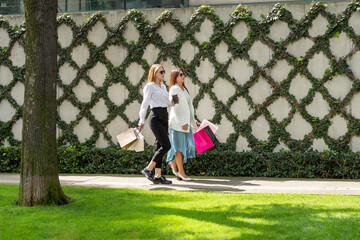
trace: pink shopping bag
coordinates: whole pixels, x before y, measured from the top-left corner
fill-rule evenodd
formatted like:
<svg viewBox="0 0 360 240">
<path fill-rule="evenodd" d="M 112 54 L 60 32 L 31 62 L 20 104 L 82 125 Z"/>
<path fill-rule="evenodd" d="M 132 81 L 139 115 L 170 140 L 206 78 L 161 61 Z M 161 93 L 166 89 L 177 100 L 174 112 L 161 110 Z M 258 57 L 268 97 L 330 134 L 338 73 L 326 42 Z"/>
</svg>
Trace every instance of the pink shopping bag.
<svg viewBox="0 0 360 240">
<path fill-rule="evenodd" d="M 203 129 L 201 129 L 195 133 L 194 134 L 195 147 L 198 153 L 199 154 L 204 151 L 214 146 L 214 144 L 206 131 L 204 127 Z"/>
</svg>

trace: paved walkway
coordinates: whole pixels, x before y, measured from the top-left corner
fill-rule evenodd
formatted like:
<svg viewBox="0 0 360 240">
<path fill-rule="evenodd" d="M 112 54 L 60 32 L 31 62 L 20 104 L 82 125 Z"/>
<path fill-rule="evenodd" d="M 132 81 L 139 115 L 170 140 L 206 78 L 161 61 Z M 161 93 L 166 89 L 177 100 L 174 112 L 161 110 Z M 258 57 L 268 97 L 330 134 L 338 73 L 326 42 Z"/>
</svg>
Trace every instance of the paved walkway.
<svg viewBox="0 0 360 240">
<path fill-rule="evenodd" d="M 300 179 L 252 178 L 243 178 L 203 177 L 194 177 L 194 180 L 189 182 L 181 181 L 172 176 L 167 176 L 168 179 L 174 182 L 170 185 L 161 185 L 153 184 L 147 180 L 144 176 L 136 175 L 73 175 L 61 174 L 60 179 L 62 186 L 102 187 L 113 188 L 128 188 L 154 190 L 168 190 L 191 191 L 204 191 L 221 192 L 244 193 L 285 193 L 308 194 L 329 194 L 352 195 L 360 195 L 360 180 L 343 180 L 321 179 Z M 19 184 L 19 174 L 14 174 L 0 173 L 0 184 Z"/>
</svg>

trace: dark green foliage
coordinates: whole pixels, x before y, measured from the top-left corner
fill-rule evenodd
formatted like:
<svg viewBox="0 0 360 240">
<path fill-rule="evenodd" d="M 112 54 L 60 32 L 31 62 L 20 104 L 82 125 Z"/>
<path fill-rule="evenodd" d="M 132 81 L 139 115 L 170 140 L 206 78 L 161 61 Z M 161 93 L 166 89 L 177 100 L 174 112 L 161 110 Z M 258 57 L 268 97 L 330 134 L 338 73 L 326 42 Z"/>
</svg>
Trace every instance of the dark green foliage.
<svg viewBox="0 0 360 240">
<path fill-rule="evenodd" d="M 20 173 L 21 151 L 21 147 L 6 147 L 0 146 L 0 172 L 15 172 Z"/>
<path fill-rule="evenodd" d="M 360 153 L 340 153 L 332 151 L 318 152 L 282 152 L 276 153 L 262 152 L 237 152 L 225 149 L 220 145 L 215 148 L 199 155 L 194 159 L 189 160 L 185 166 L 188 174 L 192 175 L 221 176 L 262 177 L 314 178 L 345 178 L 356 179 L 360 178 Z M 58 151 L 59 169 L 59 173 L 74 173 L 83 174 L 87 173 L 96 174 L 139 174 L 141 170 L 146 166 L 153 153 L 154 149 L 151 146 L 141 153 L 136 153 L 118 148 L 105 148 L 71 147 L 59 147 Z M 19 172 L 20 158 L 20 147 L 0 147 L 0 172 Z M 170 174 L 169 168 L 163 168 L 164 174 Z"/>
</svg>

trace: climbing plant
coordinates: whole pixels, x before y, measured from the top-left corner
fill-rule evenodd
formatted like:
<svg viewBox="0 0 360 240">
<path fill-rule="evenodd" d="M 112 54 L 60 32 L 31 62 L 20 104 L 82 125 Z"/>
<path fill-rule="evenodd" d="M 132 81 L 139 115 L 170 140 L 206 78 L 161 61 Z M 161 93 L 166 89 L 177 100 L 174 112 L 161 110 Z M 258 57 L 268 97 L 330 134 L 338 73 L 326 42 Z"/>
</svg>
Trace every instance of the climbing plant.
<svg viewBox="0 0 360 240">
<path fill-rule="evenodd" d="M 70 45 L 65 47 L 59 41 L 58 52 L 58 68 L 68 64 L 78 72 L 70 84 L 64 83 L 61 76 L 58 77 L 58 86 L 63 91 L 57 102 L 59 107 L 67 100 L 80 111 L 74 120 L 67 123 L 57 114 L 58 127 L 61 133 L 58 137 L 58 145 L 78 145 L 92 147 L 102 134 L 110 146 L 116 146 L 106 127 L 118 116 L 129 126 L 137 126 L 137 120 L 132 121 L 125 113 L 126 107 L 135 102 L 141 102 L 142 96 L 139 90 L 145 82 L 150 64 L 143 57 L 146 48 L 152 43 L 159 51 L 155 62 L 171 61 L 174 66 L 183 68 L 189 80 L 200 89 L 193 100 L 195 109 L 199 109 L 199 102 L 203 100 L 206 93 L 210 97 L 216 113 L 209 119 L 219 125 L 224 117 L 231 123 L 234 130 L 228 137 L 225 144 L 220 144 L 219 148 L 234 151 L 239 137 L 245 138 L 251 150 L 257 152 L 271 152 L 282 142 L 291 152 L 303 152 L 311 150 L 315 139 L 323 139 L 330 150 L 341 152 L 351 152 L 350 145 L 351 138 L 360 136 L 360 120 L 346 110 L 354 96 L 360 92 L 360 80 L 356 77 L 347 60 L 360 51 L 360 38 L 349 24 L 350 17 L 360 9 L 360 1 L 354 1 L 341 13 L 336 15 L 327 11 L 324 3 L 313 3 L 311 8 L 301 20 L 294 19 L 291 12 L 280 4 L 276 4 L 269 14 L 259 21 L 252 17 L 252 12 L 242 5 L 237 6 L 226 23 L 220 19 L 213 8 L 206 6 L 199 7 L 191 17 L 189 22 L 185 24 L 175 17 L 171 11 L 165 10 L 152 25 L 139 10 L 130 10 L 124 18 L 114 27 L 109 27 L 105 16 L 100 12 L 95 13 L 80 26 L 67 14 L 58 17 L 58 26 L 64 24 L 71 29 L 73 37 Z M 8 84 L 0 85 L 0 102 L 7 100 L 15 110 L 14 116 L 8 121 L 0 122 L 0 146 L 8 141 L 10 145 L 19 146 L 21 142 L 15 138 L 12 131 L 14 124 L 22 118 L 22 108 L 11 95 L 12 88 L 19 82 L 24 83 L 24 66 L 15 66 L 10 58 L 15 42 L 24 47 L 25 26 L 11 26 L 5 18 L 0 17 L 0 28 L 8 33 L 10 39 L 8 47 L 0 47 L 0 67 L 7 67 L 14 77 Z M 324 85 L 338 75 L 344 75 L 352 82 L 352 87 L 343 99 L 337 99 L 331 95 Z M 253 73 L 244 84 L 239 84 L 234 77 L 229 74 L 228 67 L 237 59 L 245 60 L 253 69 Z M 346 55 L 337 59 L 330 49 L 330 38 L 338 37 L 343 32 L 352 41 L 353 49 Z M 301 139 L 294 139 L 287 130 L 294 118 L 295 114 L 299 114 L 313 129 Z M 315 117 L 308 113 L 307 108 L 313 101 L 316 93 L 320 93 L 331 109 L 323 118 Z M 310 60 L 321 52 L 329 61 L 329 67 L 321 78 L 312 75 L 308 68 Z M 290 86 L 297 75 L 303 76 L 311 82 L 311 87 L 305 97 L 299 100 L 290 92 Z M 271 88 L 271 93 L 261 104 L 254 102 L 249 90 L 259 82 L 260 78 L 264 79 Z M 273 53 L 269 61 L 262 66 L 249 53 L 253 45 L 259 42 L 269 48 Z M 225 103 L 216 96 L 214 84 L 221 78 L 230 83 L 235 89 L 234 93 Z M 292 55 L 287 50 L 288 46 L 303 38 L 309 39 L 314 43 L 300 59 Z M 277 120 L 269 110 L 269 106 L 281 98 L 289 102 L 290 110 L 285 119 Z M 110 46 L 120 46 L 126 49 L 128 54 L 121 64 L 116 67 L 105 55 Z M 108 94 L 109 87 L 120 82 L 129 92 L 123 103 L 118 105 L 111 100 Z M 327 133 L 334 117 L 339 115 L 347 124 L 347 132 L 338 138 L 333 138 Z M 260 117 L 264 117 L 269 125 L 268 139 L 264 141 L 257 138 L 252 131 L 252 124 Z M 80 102 L 73 90 L 82 79 L 94 89 L 89 102 Z M 90 138 L 81 143 L 74 131 L 80 120 L 86 118 L 94 131 Z M 247 119 L 241 120 L 232 112 L 231 107 L 240 98 L 244 98 L 252 112 Z M 286 38 L 276 41 L 269 37 L 273 24 L 278 21 L 285 22 L 290 31 Z M 103 24 L 107 37 L 99 47 L 88 39 L 89 33 L 98 22 Z M 97 86 L 88 73 L 99 62 L 107 68 L 107 74 L 102 86 Z M 201 81 L 196 70 L 206 58 L 214 68 L 214 77 L 205 83 Z M 273 79 L 270 73 L 279 61 L 285 61 L 291 68 L 287 76 L 279 82 Z M 309 33 L 313 23 L 318 16 L 323 16 L 329 22 L 325 33 L 313 38 Z M 73 49 L 79 46 L 85 46 L 89 51 L 89 59 L 80 67 L 72 58 Z M 132 83 L 126 73 L 126 69 L 133 63 L 140 65 L 144 72 L 138 84 Z M 98 121 L 90 111 L 102 98 L 109 113 L 104 121 Z M 213 32 L 207 41 L 199 42 L 196 36 L 205 20 L 210 21 L 213 25 Z M 177 32 L 176 39 L 170 43 L 166 43 L 158 31 L 164 24 L 170 24 Z M 197 51 L 190 63 L 181 58 L 181 48 L 187 40 Z M 231 56 L 226 62 L 219 62 L 215 53 L 217 48 L 223 41 L 226 45 Z M 233 29 L 241 22 L 245 23 L 249 30 L 246 38 L 240 42 L 233 34 Z M 139 31 L 138 41 L 129 41 L 123 36 L 130 23 Z"/>
</svg>

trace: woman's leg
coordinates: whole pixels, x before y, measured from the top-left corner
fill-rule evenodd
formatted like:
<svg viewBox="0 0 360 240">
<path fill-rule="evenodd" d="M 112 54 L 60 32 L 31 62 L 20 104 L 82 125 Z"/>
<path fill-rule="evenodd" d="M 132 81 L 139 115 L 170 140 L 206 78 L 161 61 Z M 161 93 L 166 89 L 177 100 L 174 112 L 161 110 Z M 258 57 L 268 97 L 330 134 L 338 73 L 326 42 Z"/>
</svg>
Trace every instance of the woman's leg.
<svg viewBox="0 0 360 240">
<path fill-rule="evenodd" d="M 156 164 L 156 162 L 152 160 L 151 160 L 146 168 L 147 170 L 151 171 L 155 168 Z M 155 141 L 156 145 L 156 150 L 154 151 L 158 151 L 161 146 L 158 142 L 157 140 Z"/>
<path fill-rule="evenodd" d="M 148 169 L 150 171 L 151 171 L 155 168 L 156 164 L 156 162 L 152 160 L 154 159 L 152 158 L 149 163 L 147 167 L 145 168 Z M 155 142 L 156 148 L 155 147 L 155 152 L 159 150 L 161 147 L 161 146 L 156 138 Z"/>
<path fill-rule="evenodd" d="M 157 144 L 160 146 L 155 152 L 151 161 L 149 165 L 153 166 L 154 164 L 155 168 L 155 178 L 157 178 L 161 177 L 161 168 L 163 157 L 169 150 L 171 145 L 170 146 L 170 142 L 166 133 L 166 128 L 160 125 L 155 127 L 156 129 L 154 132 L 155 135 L 157 140 Z M 155 164 L 151 163 L 154 162 Z"/>
<path fill-rule="evenodd" d="M 149 125 L 152 131 L 156 138 L 156 150 L 151 161 L 149 165 L 151 168 L 154 164 L 155 161 L 155 178 L 160 178 L 161 176 L 161 167 L 163 156 L 170 150 L 171 146 L 168 136 L 167 110 L 165 108 L 164 113 L 159 113 L 159 115 L 163 115 L 164 119 L 161 119 L 157 117 L 154 117 L 150 116 L 150 118 Z"/>
<path fill-rule="evenodd" d="M 157 163 L 151 160 L 146 168 L 147 169 L 151 171 L 153 170 L 156 164 Z"/>
<path fill-rule="evenodd" d="M 169 165 L 171 165 L 171 168 L 176 172 L 178 172 L 177 163 L 176 165 L 176 160 L 175 159 L 171 161 L 170 160 Z"/>
<path fill-rule="evenodd" d="M 155 178 L 160 178 L 161 176 L 161 168 L 155 168 Z"/>
<path fill-rule="evenodd" d="M 179 150 L 177 153 L 176 151 L 175 158 L 176 163 L 178 170 L 178 172 L 182 177 L 187 178 L 188 178 L 188 177 L 185 172 L 183 165 L 183 155 Z"/>
</svg>

